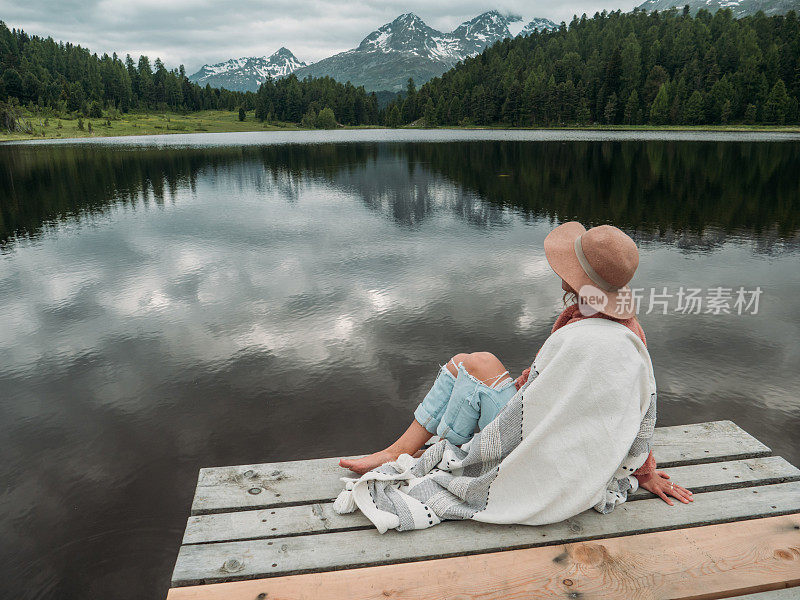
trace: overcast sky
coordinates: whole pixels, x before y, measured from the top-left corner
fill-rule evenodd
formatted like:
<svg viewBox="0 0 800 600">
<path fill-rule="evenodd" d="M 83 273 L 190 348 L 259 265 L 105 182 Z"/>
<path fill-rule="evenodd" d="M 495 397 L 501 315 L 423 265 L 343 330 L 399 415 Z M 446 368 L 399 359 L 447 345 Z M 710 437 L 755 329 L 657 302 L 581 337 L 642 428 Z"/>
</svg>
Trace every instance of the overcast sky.
<svg viewBox="0 0 800 600">
<path fill-rule="evenodd" d="M 442 0 L 435 2 L 419 0 L 286 0 L 221 2 L 217 0 L 0 0 L 0 17 L 10 27 L 23 28 L 26 32 L 80 44 L 97 53 L 116 51 L 121 56 L 147 54 L 152 60 L 159 56 L 169 68 L 183 63 L 191 74 L 205 63 L 212 63 L 237 57 L 269 55 L 282 46 L 289 48 L 299 59 L 311 62 L 354 47 L 369 33 L 402 13 L 415 12 L 430 26 L 445 31 L 452 30 L 462 22 L 490 9 L 522 16 L 527 21 L 534 17 L 547 17 L 557 22 L 570 20 L 573 14 L 592 13 L 604 9 L 631 9 L 640 2 L 633 0 L 577 0 L 567 3 L 556 0 L 501 0 L 486 2 L 470 0 Z"/>
</svg>

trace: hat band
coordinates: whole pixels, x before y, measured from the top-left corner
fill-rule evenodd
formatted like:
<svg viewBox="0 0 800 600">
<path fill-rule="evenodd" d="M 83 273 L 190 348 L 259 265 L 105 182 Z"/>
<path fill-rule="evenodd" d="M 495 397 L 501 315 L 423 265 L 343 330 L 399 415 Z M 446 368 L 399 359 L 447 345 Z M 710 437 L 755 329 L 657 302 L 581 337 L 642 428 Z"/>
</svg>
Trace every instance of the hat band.
<svg viewBox="0 0 800 600">
<path fill-rule="evenodd" d="M 583 252 L 581 238 L 583 236 L 578 236 L 575 240 L 574 247 L 577 258 L 580 265 L 588 277 L 600 288 L 607 292 L 615 292 L 619 290 L 621 286 L 615 286 L 609 283 L 595 271 L 588 261 Z"/>
</svg>

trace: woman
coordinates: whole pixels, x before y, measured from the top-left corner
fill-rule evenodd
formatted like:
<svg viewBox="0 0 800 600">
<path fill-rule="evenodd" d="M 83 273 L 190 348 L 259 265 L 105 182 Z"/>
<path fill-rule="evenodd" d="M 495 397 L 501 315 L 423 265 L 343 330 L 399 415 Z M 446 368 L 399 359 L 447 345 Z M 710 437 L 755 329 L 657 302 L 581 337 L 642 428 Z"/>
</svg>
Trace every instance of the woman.
<svg viewBox="0 0 800 600">
<path fill-rule="evenodd" d="M 636 317 L 628 285 L 639 263 L 638 250 L 632 239 L 615 227 L 604 225 L 587 230 L 578 222 L 566 222 L 552 231 L 543 244 L 549 264 L 561 278 L 565 296 L 575 301 L 566 306 L 530 368 L 515 381 L 494 354 L 483 352 L 454 355 L 442 369 L 429 392 L 414 412 L 414 421 L 397 441 L 384 450 L 357 460 L 340 460 L 340 465 L 363 476 L 355 481 L 349 480 L 335 507 L 342 513 L 360 508 L 382 532 L 392 527 L 401 530 L 429 527 L 445 519 L 469 518 L 485 522 L 539 524 L 559 521 L 592 507 L 604 514 L 626 499 L 627 493 L 641 486 L 672 505 L 671 496 L 685 503 L 692 501 L 692 492 L 670 482 L 667 474 L 656 470 L 650 447 L 655 420 L 656 389 L 644 333 Z M 416 459 L 412 458 L 435 433 L 442 439 Z"/>
</svg>

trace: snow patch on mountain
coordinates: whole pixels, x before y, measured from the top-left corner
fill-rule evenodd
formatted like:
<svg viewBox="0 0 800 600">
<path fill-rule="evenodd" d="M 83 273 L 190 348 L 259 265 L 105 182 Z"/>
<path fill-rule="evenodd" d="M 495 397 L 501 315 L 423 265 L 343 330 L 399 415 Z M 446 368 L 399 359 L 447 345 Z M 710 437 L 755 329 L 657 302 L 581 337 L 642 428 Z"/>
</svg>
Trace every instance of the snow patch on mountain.
<svg viewBox="0 0 800 600">
<path fill-rule="evenodd" d="M 208 84 L 214 87 L 223 87 L 231 90 L 252 91 L 257 90 L 259 85 L 269 78 L 276 78 L 285 77 L 299 68 L 307 66 L 306 62 L 300 61 L 291 51 L 283 47 L 268 57 L 245 57 L 229 60 L 211 65 L 205 65 L 197 72 L 189 77 L 189 80 L 203 85 Z"/>
<path fill-rule="evenodd" d="M 522 27 L 522 17 L 490 10 L 462 23 L 451 32 L 443 32 L 429 26 L 415 13 L 405 13 L 366 36 L 357 47 L 308 65 L 298 60 L 289 50 L 282 48 L 270 57 L 245 57 L 205 66 L 189 78 L 197 83 L 237 90 L 257 90 L 259 85 L 269 77 L 275 78 L 294 73 L 300 78 L 329 76 L 337 80 L 363 86 L 368 90 L 383 91 L 399 91 L 405 88 L 408 78 L 412 77 L 418 85 L 442 74 L 460 62 L 481 53 L 485 48 L 504 39 L 547 29 L 557 29 L 558 25 L 549 19 L 535 18 Z"/>
<path fill-rule="evenodd" d="M 509 29 L 509 24 L 522 20 L 519 16 L 502 14 L 495 9 L 481 14 L 461 24 L 451 32 L 442 32 L 427 25 L 420 17 L 413 13 L 405 13 L 366 36 L 356 48 L 327 58 L 297 72 L 298 77 L 312 76 L 317 77 L 330 76 L 340 81 L 350 81 L 356 85 L 362 85 L 371 90 L 401 90 L 410 76 L 419 84 L 440 75 L 459 62 L 482 52 L 486 47 L 506 38 L 513 37 Z"/>
<path fill-rule="evenodd" d="M 520 33 L 521 36 L 526 36 L 535 32 L 539 32 L 547 30 L 555 30 L 559 27 L 556 23 L 549 19 L 543 18 L 535 18 L 528 23 L 527 23 Z"/>
</svg>

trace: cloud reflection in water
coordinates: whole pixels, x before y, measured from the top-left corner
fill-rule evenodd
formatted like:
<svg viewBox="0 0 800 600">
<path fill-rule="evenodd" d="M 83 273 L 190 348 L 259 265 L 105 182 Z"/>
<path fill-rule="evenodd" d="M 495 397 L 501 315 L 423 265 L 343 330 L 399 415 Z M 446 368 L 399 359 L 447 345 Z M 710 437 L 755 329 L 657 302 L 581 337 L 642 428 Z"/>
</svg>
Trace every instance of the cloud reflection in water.
<svg viewBox="0 0 800 600">
<path fill-rule="evenodd" d="M 0 148 L 2 203 L 0 274 L 0 437 L 3 441 L 0 563 L 18 598 L 42 595 L 137 598 L 163 596 L 199 467 L 367 452 L 402 432 L 440 364 L 457 351 L 491 350 L 515 373 L 528 366 L 559 310 L 560 289 L 543 256 L 542 241 L 555 222 L 576 218 L 588 224 L 613 221 L 637 236 L 643 246 L 639 286 L 760 286 L 765 290 L 759 316 L 642 315 L 659 382 L 661 425 L 731 418 L 795 463 L 800 463 L 800 449 L 791 434 L 800 427 L 799 374 L 798 183 L 780 174 L 800 170 L 800 151 L 796 144 L 709 144 L 593 142 L 542 144 L 488 142 L 480 144 L 336 144 L 315 146 L 172 149 L 67 146 Z M 727 172 L 686 172 L 693 165 Z"/>
</svg>

